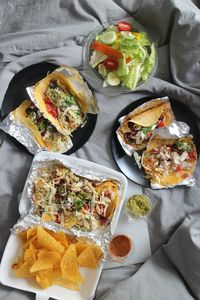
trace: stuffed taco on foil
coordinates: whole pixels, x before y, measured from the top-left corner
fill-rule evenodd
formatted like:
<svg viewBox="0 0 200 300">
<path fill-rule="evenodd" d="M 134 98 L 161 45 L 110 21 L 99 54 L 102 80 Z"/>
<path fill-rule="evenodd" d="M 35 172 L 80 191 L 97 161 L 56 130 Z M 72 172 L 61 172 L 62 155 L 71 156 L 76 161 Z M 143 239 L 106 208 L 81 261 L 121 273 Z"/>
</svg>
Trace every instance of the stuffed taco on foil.
<svg viewBox="0 0 200 300">
<path fill-rule="evenodd" d="M 13 111 L 12 114 L 15 120 L 21 123 L 27 127 L 30 131 L 34 139 L 38 145 L 42 148 L 46 148 L 50 151 L 64 153 L 73 145 L 69 136 L 65 136 L 58 132 L 56 128 L 46 119 L 35 105 L 29 100 L 24 100 L 18 108 Z"/>
<path fill-rule="evenodd" d="M 34 205 L 34 213 L 42 217 L 42 221 L 53 221 L 69 228 L 73 227 L 88 230 L 94 230 L 108 225 L 111 221 L 115 210 L 119 202 L 119 184 L 117 181 L 110 179 L 99 181 L 91 180 L 75 174 L 68 168 L 59 163 L 55 163 L 48 167 L 39 169 L 38 174 L 33 183 L 33 189 L 32 198 Z"/>
<path fill-rule="evenodd" d="M 65 135 L 69 135 L 79 127 L 85 122 L 85 117 L 88 109 L 88 105 L 86 100 L 80 92 L 74 88 L 74 87 L 63 73 L 53 72 L 37 83 L 34 87 L 34 94 L 36 101 L 36 105 L 43 114 L 45 118 L 49 120 L 59 132 Z"/>
<path fill-rule="evenodd" d="M 175 119 L 168 97 L 164 97 L 162 98 L 158 98 L 147 102 L 141 105 L 135 109 L 124 118 L 120 126 L 117 131 L 118 138 L 121 144 L 126 144 L 131 148 L 133 152 L 145 149 L 153 133 L 154 129 L 167 126 Z"/>
<path fill-rule="evenodd" d="M 176 185 L 180 185 L 184 181 L 191 177 L 196 165 L 197 161 L 197 153 L 195 145 L 191 136 L 181 138 L 173 139 L 164 139 L 157 135 L 155 135 L 150 141 L 146 149 L 143 153 L 141 162 L 147 176 L 152 184 L 157 186 L 161 188 L 164 187 L 172 187 Z"/>
</svg>

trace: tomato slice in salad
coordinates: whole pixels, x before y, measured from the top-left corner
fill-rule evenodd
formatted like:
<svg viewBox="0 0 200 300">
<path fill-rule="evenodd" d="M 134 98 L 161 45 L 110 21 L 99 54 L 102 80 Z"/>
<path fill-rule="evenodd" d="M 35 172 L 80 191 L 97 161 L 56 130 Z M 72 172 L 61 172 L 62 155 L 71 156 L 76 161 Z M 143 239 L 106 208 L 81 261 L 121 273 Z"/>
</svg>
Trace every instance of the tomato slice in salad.
<svg viewBox="0 0 200 300">
<path fill-rule="evenodd" d="M 132 25 L 130 23 L 123 21 L 122 21 L 117 24 L 119 32 L 120 31 L 132 31 Z"/>
<path fill-rule="evenodd" d="M 107 68 L 105 69 L 112 70 L 116 70 L 118 67 L 118 63 L 115 59 L 111 58 L 107 58 L 103 63 L 103 65 Z"/>
<path fill-rule="evenodd" d="M 45 98 L 45 102 L 46 108 L 48 113 L 52 115 L 53 117 L 57 119 L 58 117 L 58 112 L 56 107 L 48 97 Z"/>
<path fill-rule="evenodd" d="M 115 59 L 118 59 L 123 57 L 122 53 L 121 53 L 117 50 L 113 48 L 110 46 L 105 45 L 102 43 L 98 41 L 94 41 L 92 44 L 92 49 L 100 52 L 108 56 L 109 57 L 111 57 Z"/>
</svg>

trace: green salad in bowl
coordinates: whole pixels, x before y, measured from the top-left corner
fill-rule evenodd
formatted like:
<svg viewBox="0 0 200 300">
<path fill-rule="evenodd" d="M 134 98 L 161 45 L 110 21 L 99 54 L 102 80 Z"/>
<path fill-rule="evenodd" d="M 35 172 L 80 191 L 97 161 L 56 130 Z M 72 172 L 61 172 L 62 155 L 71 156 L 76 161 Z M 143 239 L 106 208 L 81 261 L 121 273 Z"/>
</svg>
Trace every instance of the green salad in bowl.
<svg viewBox="0 0 200 300">
<path fill-rule="evenodd" d="M 141 30 L 133 23 L 121 21 L 108 26 L 102 30 L 98 30 L 89 38 L 89 51 L 88 60 L 90 66 L 103 81 L 100 87 L 117 87 L 122 87 L 134 91 L 138 85 L 145 82 L 151 75 L 155 68 L 156 62 L 156 48 L 154 42 L 153 43 L 146 32 Z"/>
</svg>

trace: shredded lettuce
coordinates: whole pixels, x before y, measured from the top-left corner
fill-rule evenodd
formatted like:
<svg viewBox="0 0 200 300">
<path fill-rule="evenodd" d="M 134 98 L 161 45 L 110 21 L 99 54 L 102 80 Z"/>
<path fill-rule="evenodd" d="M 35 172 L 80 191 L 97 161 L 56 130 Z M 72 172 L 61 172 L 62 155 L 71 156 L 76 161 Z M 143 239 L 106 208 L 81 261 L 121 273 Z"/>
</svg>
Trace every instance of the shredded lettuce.
<svg viewBox="0 0 200 300">
<path fill-rule="evenodd" d="M 155 51 L 155 46 L 153 42 L 151 46 L 150 45 L 151 54 L 148 56 L 146 56 L 145 60 L 142 67 L 141 74 L 141 79 L 144 81 L 146 81 L 150 74 L 152 70 L 155 63 L 156 54 Z"/>
</svg>

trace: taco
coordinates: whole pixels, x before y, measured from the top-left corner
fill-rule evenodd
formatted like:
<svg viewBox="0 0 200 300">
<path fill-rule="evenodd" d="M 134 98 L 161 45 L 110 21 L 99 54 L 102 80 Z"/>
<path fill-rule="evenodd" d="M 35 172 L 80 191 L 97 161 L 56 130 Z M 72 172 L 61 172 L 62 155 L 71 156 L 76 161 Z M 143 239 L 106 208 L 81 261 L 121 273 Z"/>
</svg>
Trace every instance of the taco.
<svg viewBox="0 0 200 300">
<path fill-rule="evenodd" d="M 135 109 L 128 115 L 124 119 L 118 130 L 118 134 L 119 134 L 123 142 L 131 147 L 133 151 L 137 151 L 145 149 L 149 140 L 152 135 L 154 130 L 158 128 L 168 126 L 175 118 L 171 108 L 171 106 L 167 96 L 149 101 Z"/>
<path fill-rule="evenodd" d="M 40 81 L 34 88 L 34 94 L 36 101 L 36 105 L 43 114 L 45 118 L 49 120 L 59 132 L 65 135 L 69 135 L 75 130 L 83 124 L 85 120 L 85 115 L 87 111 L 87 103 L 85 99 L 75 90 L 69 82 L 67 78 L 61 73 L 55 72 L 50 74 Z"/>
<path fill-rule="evenodd" d="M 17 109 L 12 112 L 14 119 L 22 123 L 31 131 L 32 135 L 37 143 L 41 148 L 46 148 L 50 151 L 64 153 L 73 145 L 69 136 L 65 136 L 58 132 L 56 128 L 46 119 L 44 118 L 42 114 L 36 106 L 29 100 L 25 100 Z"/>
<path fill-rule="evenodd" d="M 185 179 L 190 178 L 195 168 L 197 160 L 197 153 L 196 148 L 191 136 L 186 137 L 177 139 L 161 139 L 157 134 L 149 143 L 146 150 L 143 152 L 142 159 L 142 165 L 148 178 L 150 179 L 151 184 L 155 185 L 159 187 L 168 187 L 178 185 L 182 183 Z"/>
<path fill-rule="evenodd" d="M 44 167 L 40 169 L 37 177 L 34 181 L 34 186 L 32 198 L 34 203 L 34 213 L 42 217 L 43 221 L 51 220 L 64 226 L 69 228 L 73 227 L 88 230 L 93 230 L 107 226 L 112 219 L 113 214 L 119 202 L 119 186 L 118 182 L 111 179 L 100 181 L 91 180 L 74 174 L 70 169 L 58 163 L 54 163 L 50 168 Z"/>
</svg>

